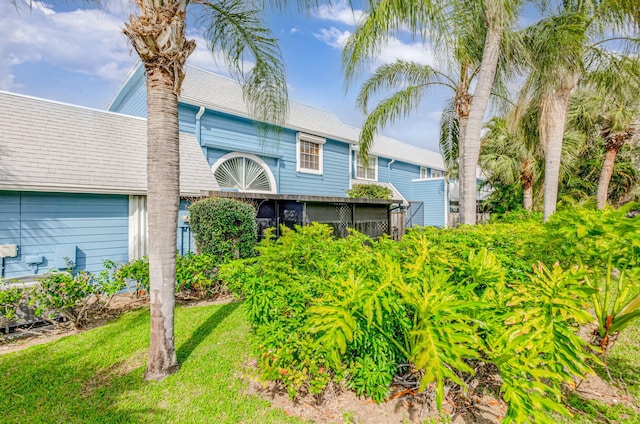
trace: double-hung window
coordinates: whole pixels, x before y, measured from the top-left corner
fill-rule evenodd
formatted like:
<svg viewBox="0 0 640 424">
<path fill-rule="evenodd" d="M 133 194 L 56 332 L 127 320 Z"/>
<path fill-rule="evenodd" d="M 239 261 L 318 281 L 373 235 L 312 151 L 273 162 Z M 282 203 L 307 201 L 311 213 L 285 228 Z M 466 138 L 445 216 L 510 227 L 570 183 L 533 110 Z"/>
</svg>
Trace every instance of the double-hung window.
<svg viewBox="0 0 640 424">
<path fill-rule="evenodd" d="M 369 156 L 368 164 L 365 166 L 358 153 L 356 151 L 355 156 L 355 177 L 358 179 L 377 181 L 377 156 Z"/>
<path fill-rule="evenodd" d="M 316 174 L 322 175 L 323 171 L 323 146 L 326 142 L 325 138 L 303 133 L 298 133 L 296 139 L 297 165 L 297 172 Z"/>
</svg>

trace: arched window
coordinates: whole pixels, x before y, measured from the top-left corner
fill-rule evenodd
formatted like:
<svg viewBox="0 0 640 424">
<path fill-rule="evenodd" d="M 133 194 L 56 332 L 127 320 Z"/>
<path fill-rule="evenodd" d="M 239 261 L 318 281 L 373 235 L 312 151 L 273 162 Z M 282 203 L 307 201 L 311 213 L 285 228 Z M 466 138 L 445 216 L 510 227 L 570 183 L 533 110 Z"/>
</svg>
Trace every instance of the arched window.
<svg viewBox="0 0 640 424">
<path fill-rule="evenodd" d="M 234 189 L 240 192 L 266 192 L 275 193 L 277 192 L 275 180 L 273 175 L 267 164 L 257 156 L 243 153 L 234 152 L 226 155 L 221 158 L 213 165 L 212 169 L 219 186 L 223 189 Z"/>
</svg>

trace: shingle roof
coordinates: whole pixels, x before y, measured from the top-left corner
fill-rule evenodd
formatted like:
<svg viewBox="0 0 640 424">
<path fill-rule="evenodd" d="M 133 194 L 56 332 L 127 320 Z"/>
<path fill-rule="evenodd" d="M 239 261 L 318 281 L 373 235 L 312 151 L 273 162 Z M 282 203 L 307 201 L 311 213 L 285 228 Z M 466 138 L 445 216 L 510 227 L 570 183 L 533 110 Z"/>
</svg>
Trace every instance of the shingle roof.
<svg viewBox="0 0 640 424">
<path fill-rule="evenodd" d="M 19 190 L 135 194 L 146 194 L 146 120 L 114 113 L 86 108 L 0 91 L 0 190 Z M 200 147 L 193 135 L 180 133 L 181 168 L 181 194 L 187 196 L 198 196 L 204 191 L 213 191 L 219 189 Z"/>
<path fill-rule="evenodd" d="M 235 81 L 225 77 L 191 66 L 186 66 L 186 76 L 183 83 L 180 97 L 180 101 L 197 106 L 203 106 L 209 109 L 249 118 L 249 112 L 243 99 L 241 86 Z M 360 130 L 344 123 L 332 113 L 290 100 L 289 115 L 285 126 L 291 129 L 334 139 L 352 144 L 357 144 Z M 440 153 L 411 145 L 389 137 L 377 136 L 371 149 L 371 154 L 444 170 L 444 163 Z"/>
</svg>

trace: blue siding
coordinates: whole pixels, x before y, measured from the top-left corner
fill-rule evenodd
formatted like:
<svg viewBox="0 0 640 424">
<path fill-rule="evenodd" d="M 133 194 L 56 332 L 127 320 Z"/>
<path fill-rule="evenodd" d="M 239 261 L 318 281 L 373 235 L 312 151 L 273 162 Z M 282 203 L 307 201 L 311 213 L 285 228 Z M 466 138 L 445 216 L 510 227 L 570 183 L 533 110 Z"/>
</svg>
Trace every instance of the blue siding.
<svg viewBox="0 0 640 424">
<path fill-rule="evenodd" d="M 413 191 L 414 197 L 412 200 L 416 200 L 424 202 L 424 225 L 444 227 L 446 223 L 445 205 L 446 199 L 446 192 L 444 179 L 434 179 L 432 180 L 422 180 L 413 182 L 414 187 Z"/>
<path fill-rule="evenodd" d="M 405 199 L 410 200 L 422 200 L 421 198 L 417 197 L 413 190 L 414 190 L 414 185 L 413 180 L 419 178 L 420 167 L 416 165 L 405 163 L 407 162 L 395 161 L 391 166 L 391 182 L 396 189 L 402 194 Z"/>
<path fill-rule="evenodd" d="M 113 103 L 109 108 L 110 111 L 134 116 L 143 117 L 147 117 L 146 90 L 146 80 L 141 67 L 136 74 L 127 85 L 123 91 L 119 92 Z"/>
<path fill-rule="evenodd" d="M 323 175 L 316 175 L 296 172 L 296 132 L 288 129 L 283 129 L 280 133 L 259 137 L 256 128 L 249 120 L 207 111 L 201 120 L 201 135 L 203 145 L 207 147 L 207 157 L 211 166 L 226 153 L 233 152 L 239 152 L 255 154 L 267 163 L 276 180 L 279 194 L 300 194 L 326 196 L 345 196 L 349 186 L 349 144 L 329 139 L 323 147 Z"/>
<path fill-rule="evenodd" d="M 378 181 L 387 183 L 391 181 L 392 172 L 393 172 L 392 168 L 395 164 L 395 162 L 389 166 L 391 160 L 386 158 L 378 157 Z M 354 174 L 355 176 L 355 169 Z"/>
<path fill-rule="evenodd" d="M 198 108 L 187 105 L 181 104 L 179 106 L 179 131 L 194 134 L 196 133 L 196 117 L 198 110 Z"/>
<path fill-rule="evenodd" d="M 19 257 L 6 259 L 6 269 L 5 274 L 8 278 L 32 274 L 34 270 L 23 261 L 26 255 L 43 255 L 46 261 L 38 267 L 38 273 L 45 272 L 52 267 L 55 261 L 55 247 L 61 245 L 75 245 L 77 249 L 77 268 L 93 272 L 101 271 L 103 260 L 108 258 L 117 261 L 126 261 L 128 257 L 128 196 L 54 193 L 12 192 L 0 192 L 0 244 L 17 244 L 19 248 Z"/>
</svg>

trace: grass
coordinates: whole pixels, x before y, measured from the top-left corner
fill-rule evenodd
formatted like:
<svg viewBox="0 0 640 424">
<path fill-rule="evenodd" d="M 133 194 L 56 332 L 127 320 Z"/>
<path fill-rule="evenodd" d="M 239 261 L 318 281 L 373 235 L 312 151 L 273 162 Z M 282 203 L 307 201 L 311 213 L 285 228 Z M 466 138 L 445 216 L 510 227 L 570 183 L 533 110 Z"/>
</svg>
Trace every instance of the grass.
<svg viewBox="0 0 640 424">
<path fill-rule="evenodd" d="M 108 325 L 0 357 L 0 423 L 235 423 L 301 423 L 280 410 L 270 408 L 269 403 L 245 392 L 246 386 L 238 376 L 249 353 L 250 330 L 239 303 L 176 309 L 177 356 L 181 365 L 180 371 L 161 382 L 147 382 L 142 379 L 149 339 L 148 310 L 139 310 L 128 313 Z M 636 322 L 624 331 L 609 355 L 608 363 L 611 374 L 618 384 L 631 395 L 636 406 L 640 397 L 640 322 Z M 640 419 L 629 405 L 608 406 L 596 401 L 586 401 L 570 394 L 569 405 L 583 412 L 564 423 L 640 423 Z M 598 373 L 606 379 L 605 369 L 597 369 Z"/>
<path fill-rule="evenodd" d="M 13 353 L 0 356 L 0 423 L 7 423 L 235 423 L 300 423 L 297 419 L 287 416 L 283 411 L 270 408 L 268 402 L 246 393 L 245 386 L 238 375 L 249 352 L 250 330 L 239 303 L 176 309 L 176 342 L 180 371 L 160 382 L 147 382 L 142 379 L 149 340 L 149 323 L 148 310 L 138 310 L 127 313 L 114 322 L 99 328 Z"/>
<path fill-rule="evenodd" d="M 612 378 L 612 384 L 630 397 L 636 407 L 640 404 L 640 321 L 635 321 L 621 333 L 619 338 L 608 354 L 607 364 Z M 574 394 L 570 394 L 567 400 L 569 405 L 581 412 L 572 418 L 562 422 L 571 423 L 640 423 L 640 416 L 636 413 L 631 405 L 625 404 L 608 405 L 598 401 L 582 399 Z M 606 371 L 603 366 L 595 366 L 594 370 L 606 381 L 610 381 Z"/>
</svg>

